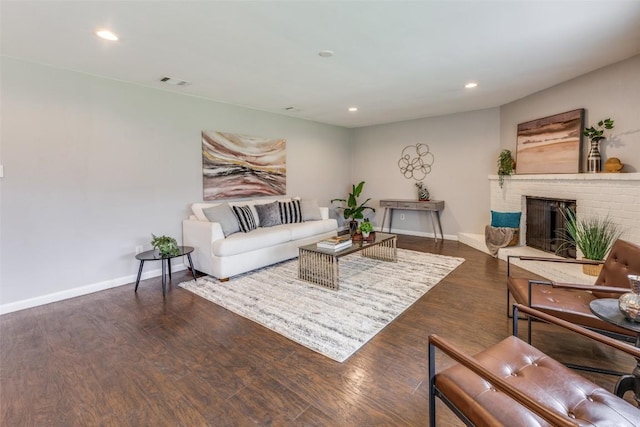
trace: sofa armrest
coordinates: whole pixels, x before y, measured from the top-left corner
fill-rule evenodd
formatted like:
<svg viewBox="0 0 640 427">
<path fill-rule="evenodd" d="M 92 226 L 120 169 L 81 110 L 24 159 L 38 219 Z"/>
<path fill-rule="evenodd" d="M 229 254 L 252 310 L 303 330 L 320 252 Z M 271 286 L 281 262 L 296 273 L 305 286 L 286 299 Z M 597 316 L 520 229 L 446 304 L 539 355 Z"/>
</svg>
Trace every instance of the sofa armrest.
<svg viewBox="0 0 640 427">
<path fill-rule="evenodd" d="M 570 322 L 560 319 L 527 306 L 520 304 L 514 304 L 513 309 L 514 320 L 513 321 L 513 335 L 517 337 L 518 331 L 517 315 L 519 311 L 525 313 L 531 317 L 556 325 L 606 345 L 629 355 L 640 360 L 640 348 L 628 344 L 618 340 L 590 330 Z"/>
<path fill-rule="evenodd" d="M 558 288 L 581 290 L 589 291 L 604 292 L 618 294 L 622 294 L 626 293 L 631 292 L 631 288 L 627 288 L 604 286 L 600 286 L 580 284 L 558 283 L 555 282 L 551 283 L 552 287 Z"/>
<path fill-rule="evenodd" d="M 467 355 L 451 343 L 435 334 L 428 336 L 429 361 L 430 393 L 434 393 L 435 359 L 435 348 L 437 348 L 457 362 L 488 382 L 495 388 L 545 420 L 554 426 L 569 427 L 573 427 L 578 425 L 534 400 L 529 396 L 486 368 L 470 356 Z"/>
<path fill-rule="evenodd" d="M 185 246 L 191 246 L 211 255 L 212 251 L 212 243 L 225 237 L 220 224 L 216 222 L 209 222 L 189 219 L 187 220 L 183 220 L 183 241 Z"/>
<path fill-rule="evenodd" d="M 604 264 L 604 261 L 598 260 L 583 259 L 559 258 L 542 257 L 528 256 L 521 256 L 513 255 L 509 257 L 514 257 L 524 261 L 534 261 L 551 262 L 573 264 L 578 264 L 597 265 Z"/>
<path fill-rule="evenodd" d="M 321 215 L 321 219 L 324 220 L 329 219 L 329 208 L 327 207 L 319 207 Z"/>
</svg>

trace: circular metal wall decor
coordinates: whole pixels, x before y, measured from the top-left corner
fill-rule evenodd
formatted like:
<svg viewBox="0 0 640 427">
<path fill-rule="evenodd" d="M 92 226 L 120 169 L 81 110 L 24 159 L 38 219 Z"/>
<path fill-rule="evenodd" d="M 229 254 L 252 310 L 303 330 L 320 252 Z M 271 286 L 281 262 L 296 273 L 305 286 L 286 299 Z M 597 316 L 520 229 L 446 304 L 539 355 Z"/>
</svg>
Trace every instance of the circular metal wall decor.
<svg viewBox="0 0 640 427">
<path fill-rule="evenodd" d="M 434 161 L 434 156 L 430 151 L 428 145 L 419 143 L 419 144 L 407 146 L 402 150 L 401 157 L 398 162 L 398 165 L 402 174 L 404 175 L 406 179 L 413 179 L 419 181 L 423 180 L 431 171 L 431 166 Z"/>
</svg>

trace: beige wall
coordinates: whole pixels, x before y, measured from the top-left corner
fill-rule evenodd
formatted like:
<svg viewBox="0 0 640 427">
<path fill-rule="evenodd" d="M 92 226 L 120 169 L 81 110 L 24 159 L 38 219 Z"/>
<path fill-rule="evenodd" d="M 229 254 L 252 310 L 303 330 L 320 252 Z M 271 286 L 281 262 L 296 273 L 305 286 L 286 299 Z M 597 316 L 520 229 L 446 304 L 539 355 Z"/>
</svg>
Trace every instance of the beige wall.
<svg viewBox="0 0 640 427">
<path fill-rule="evenodd" d="M 445 238 L 457 239 L 457 234 L 462 231 L 481 232 L 490 215 L 490 199 L 488 175 L 495 172 L 495 160 L 500 150 L 499 132 L 500 128 L 498 108 L 475 111 L 355 129 L 352 153 L 353 165 L 351 176 L 352 182 L 366 181 L 365 196 L 373 198 L 373 203 L 376 208 L 381 198 L 417 199 L 415 180 L 407 179 L 400 172 L 398 162 L 404 147 L 420 143 L 428 145 L 435 158 L 431 172 L 424 181 L 431 194 L 431 199 L 445 200 L 445 209 L 442 214 L 442 224 Z M 401 233 L 420 234 L 432 234 L 431 220 L 427 214 L 411 211 L 396 211 L 393 222 L 393 229 Z M 376 227 L 382 223 L 383 210 L 379 210 L 374 220 Z M 405 221 L 400 220 L 400 213 L 405 214 Z"/>
<path fill-rule="evenodd" d="M 349 130 L 175 94 L 4 58 L 1 62 L 1 127 L 0 164 L 4 165 L 5 177 L 0 179 L 0 312 L 9 305 L 34 305 L 131 282 L 138 267 L 133 257 L 135 245 L 149 247 L 150 233 L 181 236 L 181 220 L 188 215 L 188 204 L 202 198 L 200 130 L 211 129 L 287 139 L 288 194 L 318 198 L 322 205 L 336 197 L 345 197 L 352 183 L 367 181 L 363 197 L 371 197 L 375 208 L 381 198 L 416 198 L 415 182 L 404 178 L 397 167 L 400 154 L 405 145 L 428 144 L 435 158 L 431 174 L 424 180 L 433 198 L 447 201 L 441 220 L 446 238 L 457 238 L 458 232 L 481 233 L 489 219 L 490 201 L 488 175 L 496 173 L 496 158 L 502 148 L 515 149 L 516 124 L 576 108 L 587 108 L 587 124 L 609 116 L 616 120 L 612 141 L 602 145 L 603 155 L 619 157 L 631 172 L 640 169 L 640 55 L 503 106 L 489 109 Z M 405 221 L 394 218 L 394 229 L 399 232 L 431 235 L 430 217 L 405 211 Z M 379 209 L 373 223 L 380 225 L 383 212 Z"/>
<path fill-rule="evenodd" d="M 579 108 L 586 108 L 586 126 L 595 125 L 598 121 L 609 117 L 615 120 L 615 128 L 605 133 L 609 138 L 600 145 L 603 162 L 609 157 L 618 157 L 625 165 L 624 172 L 640 172 L 640 54 L 629 59 L 603 68 L 502 106 L 500 110 L 500 129 L 501 147 L 513 150 L 515 155 L 517 124 Z M 589 142 L 585 137 L 583 143 L 583 170 L 586 170 L 586 160 Z"/>
</svg>

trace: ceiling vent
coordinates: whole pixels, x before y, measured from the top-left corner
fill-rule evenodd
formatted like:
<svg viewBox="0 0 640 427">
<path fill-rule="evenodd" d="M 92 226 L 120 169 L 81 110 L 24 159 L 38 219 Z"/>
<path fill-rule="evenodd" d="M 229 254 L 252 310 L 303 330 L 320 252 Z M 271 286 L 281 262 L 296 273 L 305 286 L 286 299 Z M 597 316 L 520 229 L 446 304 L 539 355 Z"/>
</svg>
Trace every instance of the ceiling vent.
<svg viewBox="0 0 640 427">
<path fill-rule="evenodd" d="M 191 82 L 186 81 L 171 77 L 165 76 L 163 76 L 160 80 L 160 81 L 171 85 L 178 86 L 187 86 L 191 84 Z"/>
</svg>

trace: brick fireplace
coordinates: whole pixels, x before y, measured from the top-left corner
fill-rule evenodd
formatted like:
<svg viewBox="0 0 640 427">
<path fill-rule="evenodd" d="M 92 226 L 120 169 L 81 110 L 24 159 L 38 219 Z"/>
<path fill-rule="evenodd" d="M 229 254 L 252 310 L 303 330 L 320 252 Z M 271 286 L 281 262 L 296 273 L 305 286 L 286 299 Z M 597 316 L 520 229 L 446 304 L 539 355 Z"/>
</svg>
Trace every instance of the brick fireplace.
<svg viewBox="0 0 640 427">
<path fill-rule="evenodd" d="M 521 244 L 526 244 L 524 237 L 526 233 L 526 196 L 535 197 L 561 199 L 570 199 L 576 201 L 576 213 L 578 220 L 585 217 L 609 217 L 614 223 L 619 224 L 624 232 L 622 238 L 640 244 L 640 173 L 600 174 L 583 174 L 515 175 L 506 179 L 502 188 L 498 186 L 497 176 L 490 176 L 491 209 L 498 211 L 519 211 L 523 212 L 521 226 Z"/>
<path fill-rule="evenodd" d="M 553 255 L 526 247 L 526 196 L 532 197 L 576 200 L 576 218 L 591 217 L 608 217 L 623 229 L 622 238 L 640 245 L 640 173 L 601 173 L 595 174 L 583 173 L 574 174 L 514 175 L 505 179 L 503 188 L 499 187 L 497 175 L 489 175 L 490 193 L 490 208 L 495 211 L 522 212 L 520 231 L 520 247 L 504 248 L 499 251 L 498 258 L 505 259 L 508 254 L 547 256 Z M 553 280 L 566 281 L 575 281 L 579 283 L 593 283 L 593 278 L 582 275 L 579 267 L 572 266 L 565 270 L 567 266 L 558 267 L 557 263 L 544 263 L 554 265 L 547 267 L 536 266 L 532 268 L 529 262 L 524 268 Z M 460 241 L 485 252 L 484 236 L 468 233 L 460 233 Z M 490 217 L 487 212 L 488 222 Z"/>
</svg>

